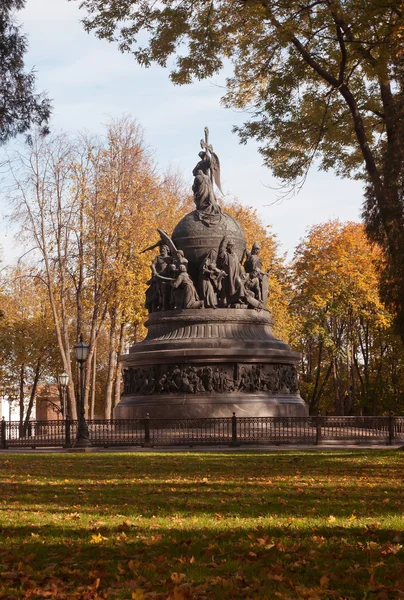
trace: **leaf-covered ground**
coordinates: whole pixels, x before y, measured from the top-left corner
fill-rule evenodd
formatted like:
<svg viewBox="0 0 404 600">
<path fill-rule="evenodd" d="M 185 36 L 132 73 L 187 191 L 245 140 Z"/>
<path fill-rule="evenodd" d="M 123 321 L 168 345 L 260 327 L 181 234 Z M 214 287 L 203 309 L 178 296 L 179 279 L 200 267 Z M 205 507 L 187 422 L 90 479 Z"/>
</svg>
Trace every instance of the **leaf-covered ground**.
<svg viewBox="0 0 404 600">
<path fill-rule="evenodd" d="M 397 451 L 360 451 L 192 453 L 0 454 L 0 599 L 140 599 L 154 598 L 158 600 L 262 598 L 355 599 L 375 598 L 382 600 L 404 597 L 404 453 Z"/>
</svg>

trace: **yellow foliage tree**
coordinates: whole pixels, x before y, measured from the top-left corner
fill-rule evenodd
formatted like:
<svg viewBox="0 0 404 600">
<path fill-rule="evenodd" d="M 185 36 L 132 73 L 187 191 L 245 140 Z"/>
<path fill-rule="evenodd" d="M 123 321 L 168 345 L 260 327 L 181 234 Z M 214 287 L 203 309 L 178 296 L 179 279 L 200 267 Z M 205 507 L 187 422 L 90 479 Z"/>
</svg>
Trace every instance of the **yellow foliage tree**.
<svg viewBox="0 0 404 600">
<path fill-rule="evenodd" d="M 368 408 L 366 404 L 369 400 L 371 381 L 375 366 L 375 360 L 381 344 L 386 343 L 386 336 L 393 320 L 378 295 L 380 271 L 381 251 L 368 243 L 362 224 L 352 222 L 344 223 L 335 220 L 312 227 L 305 238 L 296 249 L 293 264 L 293 297 L 291 309 L 297 325 L 294 344 L 302 353 L 302 390 L 314 414 L 322 404 L 324 409 L 341 414 Z"/>
</svg>

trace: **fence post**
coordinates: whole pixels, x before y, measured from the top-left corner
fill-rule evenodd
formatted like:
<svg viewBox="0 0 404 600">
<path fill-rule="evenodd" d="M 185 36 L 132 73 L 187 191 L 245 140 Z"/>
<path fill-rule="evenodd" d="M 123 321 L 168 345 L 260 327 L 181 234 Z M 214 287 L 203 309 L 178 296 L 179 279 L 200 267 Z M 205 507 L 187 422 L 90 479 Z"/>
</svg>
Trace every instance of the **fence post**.
<svg viewBox="0 0 404 600">
<path fill-rule="evenodd" d="M 393 443 L 395 435 L 395 417 L 394 417 L 392 412 L 390 410 L 388 421 L 389 440 L 388 443 L 390 446 Z"/>
<path fill-rule="evenodd" d="M 231 420 L 232 418 L 232 435 L 231 446 L 237 446 L 239 445 L 237 441 L 237 419 L 236 414 L 234 411 Z"/>
<path fill-rule="evenodd" d="M 150 447 L 150 417 L 148 412 L 146 415 L 146 417 L 144 420 L 144 425 L 145 441 L 143 446 L 146 447 Z"/>
<path fill-rule="evenodd" d="M 2 418 L 1 425 L 1 446 L 3 449 L 7 449 L 7 444 L 6 427 L 6 423 L 4 415 Z"/>
<path fill-rule="evenodd" d="M 321 430 L 321 414 L 319 411 L 318 414 L 316 418 L 316 438 L 315 445 L 319 445 L 321 442 L 322 433 Z"/>
<path fill-rule="evenodd" d="M 70 415 L 66 415 L 65 424 L 65 446 L 66 448 L 70 448 L 71 446 L 71 422 L 69 416 Z"/>
</svg>

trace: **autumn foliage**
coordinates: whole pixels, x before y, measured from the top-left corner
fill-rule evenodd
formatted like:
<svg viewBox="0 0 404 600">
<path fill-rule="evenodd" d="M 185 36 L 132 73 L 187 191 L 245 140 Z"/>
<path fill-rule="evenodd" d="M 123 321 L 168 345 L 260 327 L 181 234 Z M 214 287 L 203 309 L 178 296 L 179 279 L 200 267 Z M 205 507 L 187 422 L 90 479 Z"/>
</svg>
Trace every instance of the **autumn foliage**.
<svg viewBox="0 0 404 600">
<path fill-rule="evenodd" d="M 387 311 L 379 297 L 378 288 L 380 274 L 381 254 L 378 247 L 369 245 L 362 224 L 331 221 L 320 225 L 313 226 L 296 250 L 292 264 L 293 282 L 293 292 L 290 310 L 294 316 L 296 328 L 293 338 L 294 345 L 302 354 L 301 370 L 302 392 L 314 414 L 321 410 L 337 414 L 380 414 L 389 410 L 399 412 L 403 410 L 403 376 L 400 366 L 403 354 L 402 345 L 391 330 L 393 315 Z"/>
<path fill-rule="evenodd" d="M 15 401 L 20 403 L 20 421 L 27 420 L 28 411 L 23 410 L 23 387 L 29 384 L 34 395 L 39 382 L 56 382 L 57 374 L 64 369 L 69 375 L 68 415 L 76 417 L 77 371 L 71 352 L 81 331 L 90 347 L 86 368 L 85 401 L 88 416 L 111 417 L 121 392 L 121 378 L 118 358 L 128 346 L 144 337 L 146 314 L 144 298 L 153 253 L 140 252 L 158 240 L 157 226 L 171 232 L 177 222 L 194 207 L 189 188 L 176 173 L 158 173 L 138 124 L 128 117 L 108 124 L 104 136 L 79 135 L 74 138 L 62 135 L 51 138 L 35 137 L 29 150 L 14 156 L 9 165 L 13 183 L 8 190 L 22 239 L 29 250 L 27 258 L 3 272 L 0 336 L 3 341 L 0 356 L 1 382 L 4 386 L 17 385 Z M 362 224 L 333 221 L 313 226 L 296 249 L 293 261 L 280 254 L 276 235 L 253 208 L 236 201 L 223 200 L 222 207 L 239 221 L 245 231 L 248 248 L 256 241 L 260 243 L 264 268 L 269 270 L 269 308 L 272 315 L 274 333 L 301 353 L 300 374 L 301 392 L 312 413 L 348 414 L 384 414 L 404 411 L 403 346 L 391 329 L 395 316 L 381 301 L 378 293 L 384 258 L 379 247 L 368 242 Z"/>
</svg>

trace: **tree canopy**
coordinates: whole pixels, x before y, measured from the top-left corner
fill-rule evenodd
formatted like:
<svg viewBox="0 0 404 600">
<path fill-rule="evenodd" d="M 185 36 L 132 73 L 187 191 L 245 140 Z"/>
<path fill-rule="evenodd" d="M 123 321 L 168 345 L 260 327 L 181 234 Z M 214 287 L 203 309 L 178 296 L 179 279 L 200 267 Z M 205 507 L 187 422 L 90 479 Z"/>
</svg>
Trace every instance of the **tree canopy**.
<svg viewBox="0 0 404 600">
<path fill-rule="evenodd" d="M 15 12 L 23 8 L 26 0 L 3 0 L 0 4 L 0 145 L 19 134 L 25 133 L 34 125 L 41 127 L 43 132 L 47 132 L 47 123 L 50 116 L 50 100 L 43 94 L 35 93 L 35 74 L 33 70 L 26 72 L 24 65 L 24 58 L 27 48 L 27 39 L 15 21 Z"/>
<path fill-rule="evenodd" d="M 249 110 L 251 117 L 238 131 L 243 142 L 252 137 L 260 142 L 265 164 L 288 185 L 301 182 L 314 160 L 324 169 L 334 168 L 339 175 L 365 178 L 367 188 L 364 212 L 368 235 L 381 246 L 386 257 L 382 289 L 383 297 L 396 313 L 400 332 L 404 340 L 404 229 L 403 196 L 404 134 L 403 115 L 404 51 L 402 41 L 404 33 L 404 12 L 402 0 L 318 0 L 302 2 L 298 0 L 213 0 L 209 1 L 163 0 L 157 4 L 149 0 L 81 0 L 81 7 L 87 11 L 84 26 L 102 38 L 118 41 L 121 51 L 132 53 L 139 63 L 149 66 L 153 61 L 166 66 L 171 55 L 177 55 L 171 79 L 180 84 L 208 77 L 219 71 L 225 59 L 231 59 L 234 67 L 233 76 L 227 80 L 226 105 Z"/>
<path fill-rule="evenodd" d="M 400 389 L 402 384 L 399 365 L 403 351 L 391 331 L 392 316 L 380 301 L 377 291 L 380 274 L 380 250 L 369 245 L 362 225 L 358 223 L 330 221 L 312 227 L 296 249 L 292 267 L 293 294 L 290 309 L 295 318 L 293 344 L 301 353 L 302 392 L 313 414 L 320 409 L 338 414 L 356 414 L 362 411 L 369 414 L 378 414 L 389 409 L 400 410 L 402 406 L 402 395 L 394 386 L 396 375 L 391 372 L 391 358 L 400 372 Z"/>
</svg>

